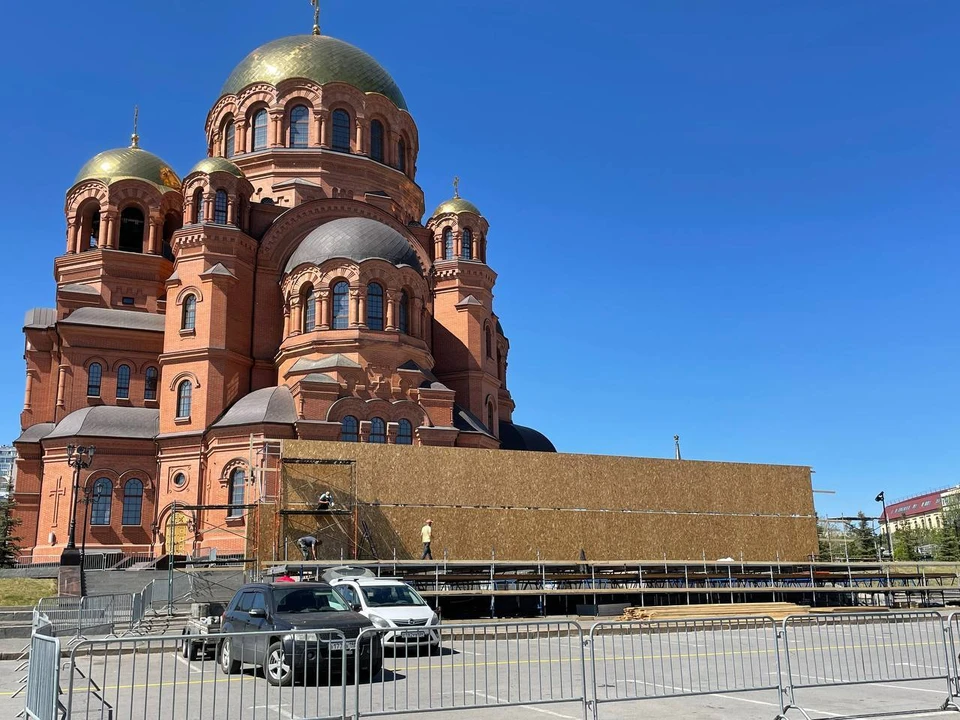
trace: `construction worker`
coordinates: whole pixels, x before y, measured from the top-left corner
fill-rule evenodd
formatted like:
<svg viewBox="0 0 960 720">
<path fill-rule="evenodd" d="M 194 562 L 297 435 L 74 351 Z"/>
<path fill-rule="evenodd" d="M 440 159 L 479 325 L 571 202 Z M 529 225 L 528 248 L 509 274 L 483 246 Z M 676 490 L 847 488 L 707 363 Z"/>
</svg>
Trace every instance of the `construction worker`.
<svg viewBox="0 0 960 720">
<path fill-rule="evenodd" d="M 330 491 L 326 491 L 318 497 L 317 509 L 323 511 L 329 510 L 333 508 L 334 502 L 333 496 Z"/>
<path fill-rule="evenodd" d="M 421 538 L 423 545 L 423 553 L 420 560 L 428 559 L 433 560 L 431 549 L 432 527 L 432 519 L 427 519 L 421 530 Z"/>
<path fill-rule="evenodd" d="M 297 539 L 297 545 L 303 556 L 303 560 L 317 560 L 317 546 L 323 543 L 314 536 L 305 536 Z"/>
</svg>

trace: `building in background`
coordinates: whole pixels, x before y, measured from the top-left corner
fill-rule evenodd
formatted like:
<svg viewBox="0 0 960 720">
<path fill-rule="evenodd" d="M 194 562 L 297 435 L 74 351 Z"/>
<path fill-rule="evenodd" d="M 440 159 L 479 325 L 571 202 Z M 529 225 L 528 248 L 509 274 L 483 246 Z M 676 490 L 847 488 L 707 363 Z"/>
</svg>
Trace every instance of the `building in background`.
<svg viewBox="0 0 960 720">
<path fill-rule="evenodd" d="M 883 533 L 887 532 L 887 522 L 893 534 L 904 529 L 931 530 L 943 528 L 944 511 L 960 498 L 960 488 L 956 486 L 933 491 L 889 504 L 879 519 L 879 523 Z"/>
<path fill-rule="evenodd" d="M 5 445 L 0 447 L 0 501 L 6 501 L 15 490 L 17 450 L 12 446 Z"/>
</svg>

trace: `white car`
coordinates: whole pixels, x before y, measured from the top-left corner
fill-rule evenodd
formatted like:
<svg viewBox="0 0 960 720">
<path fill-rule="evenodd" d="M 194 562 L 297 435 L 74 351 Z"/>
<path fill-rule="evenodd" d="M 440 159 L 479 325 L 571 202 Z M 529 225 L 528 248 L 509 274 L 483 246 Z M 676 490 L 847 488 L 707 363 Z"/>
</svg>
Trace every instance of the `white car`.
<svg viewBox="0 0 960 720">
<path fill-rule="evenodd" d="M 439 646 L 440 640 L 438 629 L 440 624 L 439 616 L 429 607 L 424 599 L 409 585 L 397 579 L 374 577 L 340 577 L 329 581 L 355 611 L 366 617 L 378 628 L 397 628 L 396 632 L 383 633 L 383 645 L 390 648 L 419 647 L 427 645 L 433 647 Z"/>
</svg>

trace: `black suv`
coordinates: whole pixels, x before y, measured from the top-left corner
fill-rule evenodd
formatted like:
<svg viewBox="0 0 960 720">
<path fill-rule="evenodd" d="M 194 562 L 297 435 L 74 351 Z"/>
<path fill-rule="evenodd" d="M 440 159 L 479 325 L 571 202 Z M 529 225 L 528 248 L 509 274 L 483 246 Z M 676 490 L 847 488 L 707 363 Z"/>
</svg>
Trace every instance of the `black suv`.
<svg viewBox="0 0 960 720">
<path fill-rule="evenodd" d="M 329 584 L 321 582 L 281 583 L 248 583 L 239 589 L 222 616 L 221 633 L 258 633 L 247 638 L 240 636 L 226 637 L 219 643 L 217 656 L 222 671 L 227 674 L 240 672 L 242 662 L 262 667 L 267 681 L 274 685 L 290 685 L 296 677 L 338 671 L 345 651 L 347 654 L 347 670 L 353 671 L 356 655 L 359 651 L 361 677 L 374 677 L 382 668 L 382 651 L 380 642 L 366 642 L 358 649 L 356 639 L 363 629 L 374 626 L 370 620 L 351 610 L 343 599 Z M 310 634 L 314 630 L 333 629 L 343 634 L 346 640 L 341 641 L 338 635 Z"/>
</svg>

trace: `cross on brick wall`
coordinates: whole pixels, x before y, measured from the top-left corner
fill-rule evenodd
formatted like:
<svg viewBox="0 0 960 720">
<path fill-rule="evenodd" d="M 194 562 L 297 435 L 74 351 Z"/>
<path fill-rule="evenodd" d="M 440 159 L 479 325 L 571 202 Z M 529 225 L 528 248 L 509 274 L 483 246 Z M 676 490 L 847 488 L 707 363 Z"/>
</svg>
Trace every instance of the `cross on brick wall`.
<svg viewBox="0 0 960 720">
<path fill-rule="evenodd" d="M 54 500 L 52 527 L 56 527 L 58 522 L 59 512 L 60 498 L 65 495 L 65 490 L 62 486 L 62 477 L 57 477 L 56 487 L 51 489 L 50 495 Z"/>
</svg>

